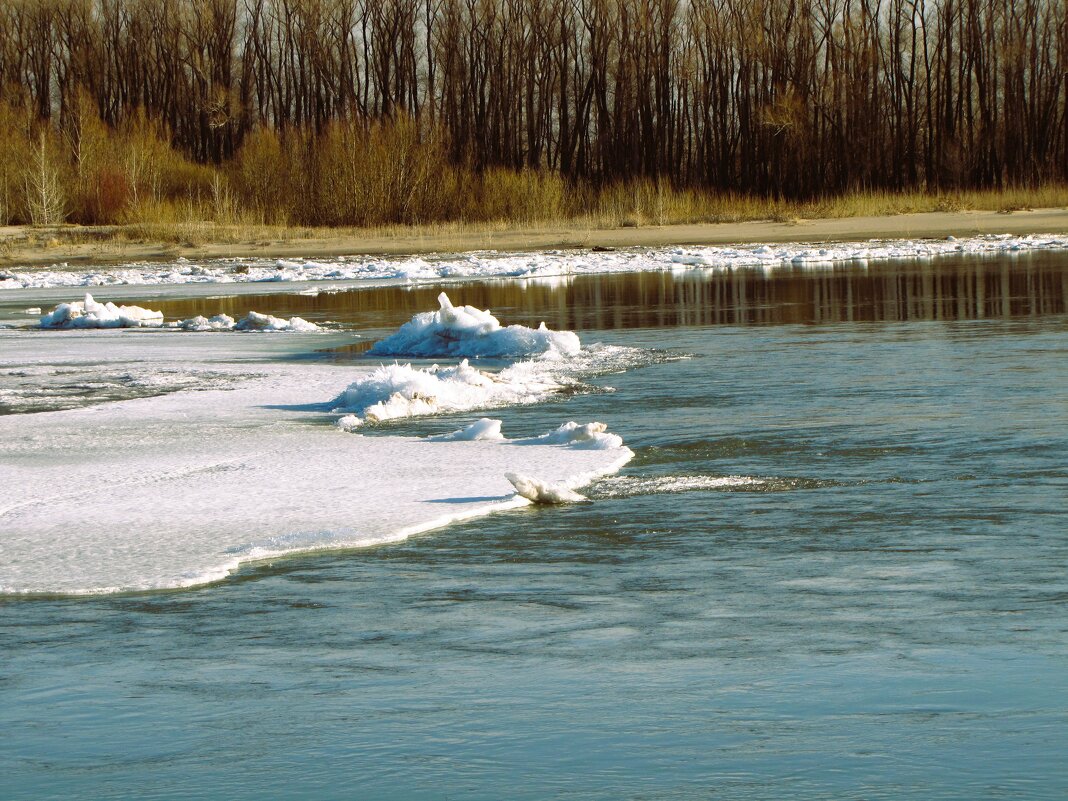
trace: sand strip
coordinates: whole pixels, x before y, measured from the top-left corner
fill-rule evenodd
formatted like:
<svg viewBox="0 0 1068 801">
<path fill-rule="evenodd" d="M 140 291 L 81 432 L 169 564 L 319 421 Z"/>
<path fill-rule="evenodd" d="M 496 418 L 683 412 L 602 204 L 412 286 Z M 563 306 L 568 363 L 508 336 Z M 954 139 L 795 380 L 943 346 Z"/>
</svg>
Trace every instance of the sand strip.
<svg viewBox="0 0 1068 801">
<path fill-rule="evenodd" d="M 479 229 L 428 232 L 417 229 L 397 229 L 397 233 L 362 233 L 350 230 L 309 238 L 262 239 L 244 242 L 173 243 L 116 241 L 110 238 L 118 229 L 66 227 L 53 233 L 15 226 L 0 228 L 0 263 L 20 267 L 61 263 L 95 262 L 100 263 L 185 258 L 202 259 L 246 256 L 301 256 L 310 258 L 345 255 L 392 255 L 480 250 L 522 251 L 564 248 L 724 244 L 751 242 L 795 242 L 844 241 L 895 238 L 938 238 L 951 235 L 1068 233 L 1068 209 L 1040 209 L 1007 213 L 987 211 L 941 212 L 780 222 L 769 221 L 602 229 L 586 229 L 557 226 L 497 230 Z M 68 243 L 69 238 L 80 238 L 83 232 L 85 238 L 100 237 L 100 241 Z M 25 241 L 28 234 L 37 241 Z"/>
</svg>

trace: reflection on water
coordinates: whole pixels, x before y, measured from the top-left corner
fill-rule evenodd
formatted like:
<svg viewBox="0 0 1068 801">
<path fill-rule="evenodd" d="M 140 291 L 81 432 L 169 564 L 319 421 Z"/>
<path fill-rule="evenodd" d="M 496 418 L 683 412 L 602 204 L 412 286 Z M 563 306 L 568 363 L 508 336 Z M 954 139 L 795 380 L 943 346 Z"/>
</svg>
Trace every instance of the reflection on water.
<svg viewBox="0 0 1068 801">
<path fill-rule="evenodd" d="M 727 271 L 699 269 L 671 272 L 579 276 L 561 281 L 488 280 L 453 286 L 448 290 L 454 301 L 491 309 L 504 321 L 535 325 L 543 320 L 552 328 L 578 330 L 721 325 L 811 324 L 876 321 L 927 321 L 1026 317 L 1066 313 L 1068 303 L 1068 255 L 1039 253 L 996 259 L 974 257 L 872 265 L 857 264 L 824 268 L 786 268 L 767 273 L 756 268 Z M 253 309 L 288 317 L 295 314 L 317 322 L 332 321 L 361 329 L 392 329 L 415 313 L 435 308 L 440 284 L 367 288 L 313 295 L 259 295 L 162 302 L 162 309 L 168 318 L 225 313 L 238 317 Z"/>
</svg>

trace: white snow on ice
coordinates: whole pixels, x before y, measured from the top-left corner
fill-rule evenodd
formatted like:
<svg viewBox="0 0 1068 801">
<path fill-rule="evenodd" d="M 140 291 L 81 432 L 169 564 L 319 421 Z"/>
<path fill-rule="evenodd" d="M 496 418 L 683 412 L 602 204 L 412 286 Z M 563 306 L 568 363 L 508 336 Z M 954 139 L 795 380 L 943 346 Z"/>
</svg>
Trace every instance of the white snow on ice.
<svg viewBox="0 0 1068 801">
<path fill-rule="evenodd" d="M 742 267 L 776 268 L 904 259 L 928 259 L 957 254 L 993 255 L 1068 248 L 1068 235 L 1040 235 L 1014 236 L 1005 234 L 931 240 L 879 240 L 819 244 L 798 243 L 695 247 L 637 248 L 607 252 L 563 251 L 528 253 L 478 252 L 421 257 L 383 258 L 355 256 L 326 259 L 279 259 L 247 258 L 210 260 L 198 265 L 181 258 L 170 264 L 146 262 L 86 271 L 59 264 L 45 270 L 29 269 L 0 273 L 0 290 L 30 288 L 314 281 L 395 280 L 423 281 L 450 278 L 508 277 L 530 279 L 597 273 L 667 270 L 692 267 L 731 269 Z"/>
<path fill-rule="evenodd" d="M 519 362 L 498 372 L 478 370 L 465 359 L 457 365 L 448 367 L 435 365 L 425 368 L 416 368 L 408 364 L 383 365 L 357 378 L 333 402 L 334 411 L 350 413 L 371 422 L 538 402 L 564 389 L 567 384 L 531 361 Z"/>
<path fill-rule="evenodd" d="M 394 334 L 376 343 L 368 355 L 415 357 L 487 357 L 492 358 L 529 356 L 553 351 L 562 355 L 575 355 L 581 346 L 577 335 L 569 331 L 558 332 L 549 330 L 543 323 L 536 329 L 518 325 L 502 327 L 498 319 L 489 312 L 470 306 L 455 307 L 443 291 L 438 297 L 440 310 L 417 314 Z"/>
<path fill-rule="evenodd" d="M 42 338 L 30 332 L 1 331 L 0 342 L 6 369 L 27 371 L 84 365 L 86 370 L 150 363 L 157 369 L 230 375 L 224 389 L 199 389 L 62 411 L 0 416 L 0 592 L 74 594 L 184 587 L 222 579 L 246 562 L 313 550 L 360 547 L 393 541 L 458 520 L 524 504 L 504 475 L 519 470 L 545 483 L 574 489 L 617 470 L 633 455 L 626 447 L 594 451 L 565 444 L 536 444 L 477 436 L 494 432 L 495 426 L 480 421 L 468 436 L 445 442 L 394 436 L 355 436 L 323 423 L 317 402 L 338 394 L 352 376 L 352 365 L 263 360 L 263 356 L 283 352 L 273 338 L 162 337 L 137 332 Z"/>
</svg>

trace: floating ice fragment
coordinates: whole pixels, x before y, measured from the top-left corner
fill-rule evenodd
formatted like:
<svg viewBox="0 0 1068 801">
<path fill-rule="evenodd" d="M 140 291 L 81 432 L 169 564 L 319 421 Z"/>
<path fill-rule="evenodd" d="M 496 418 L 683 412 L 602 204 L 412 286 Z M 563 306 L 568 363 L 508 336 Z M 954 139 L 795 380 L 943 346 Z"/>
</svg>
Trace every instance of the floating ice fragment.
<svg viewBox="0 0 1068 801">
<path fill-rule="evenodd" d="M 312 332 L 322 330 L 316 325 L 296 316 L 289 319 L 279 318 L 252 311 L 236 324 L 232 317 L 222 314 L 207 318 L 201 315 L 165 324 L 162 312 L 135 306 L 117 306 L 113 303 L 99 303 L 87 292 L 84 300 L 59 304 L 51 312 L 40 317 L 40 328 L 64 329 L 117 328 L 144 327 L 178 329 L 189 331 L 269 331 Z M 26 313 L 40 313 L 40 309 L 27 309 Z"/>
<path fill-rule="evenodd" d="M 522 444 L 555 444 L 568 445 L 576 448 L 597 450 L 618 448 L 623 446 L 623 439 L 617 435 L 608 433 L 606 423 L 594 422 L 581 425 L 571 421 L 548 433 L 540 436 L 518 441 Z"/>
<path fill-rule="evenodd" d="M 338 419 L 335 424 L 337 427 L 347 431 L 351 431 L 363 425 L 363 420 L 357 416 L 349 414 Z"/>
<path fill-rule="evenodd" d="M 505 477 L 514 487 L 520 496 L 538 504 L 563 504 L 581 502 L 588 500 L 585 496 L 578 493 L 561 483 L 544 482 L 518 473 L 506 473 Z"/>
<path fill-rule="evenodd" d="M 219 314 L 210 318 L 206 318 L 200 315 L 184 320 L 177 324 L 177 327 L 187 331 L 226 331 L 233 330 L 235 323 L 233 318 L 224 314 Z"/>
<path fill-rule="evenodd" d="M 577 354 L 581 347 L 577 334 L 568 331 L 558 332 L 550 330 L 542 323 L 537 330 L 518 325 L 503 327 L 491 313 L 471 306 L 454 307 L 443 291 L 438 298 L 440 310 L 417 314 L 393 335 L 379 342 L 368 352 L 373 355 L 424 357 L 513 357 L 534 355 L 552 351 L 568 355 Z"/>
<path fill-rule="evenodd" d="M 137 306 L 118 306 L 110 302 L 102 304 L 94 300 L 91 294 L 86 293 L 84 300 L 59 304 L 50 312 L 40 318 L 40 327 L 72 329 L 144 327 L 159 327 L 163 325 L 163 316 L 161 312 L 147 309 Z"/>
<path fill-rule="evenodd" d="M 505 439 L 501 431 L 502 421 L 488 418 L 481 419 L 455 432 L 429 437 L 433 441 L 468 441 L 491 440 L 500 440 Z"/>
<path fill-rule="evenodd" d="M 299 332 L 313 332 L 321 329 L 316 325 L 296 316 L 286 319 L 256 312 L 251 310 L 247 316 L 235 324 L 233 328 L 237 331 L 251 331 L 274 332 L 284 331 Z"/>
</svg>

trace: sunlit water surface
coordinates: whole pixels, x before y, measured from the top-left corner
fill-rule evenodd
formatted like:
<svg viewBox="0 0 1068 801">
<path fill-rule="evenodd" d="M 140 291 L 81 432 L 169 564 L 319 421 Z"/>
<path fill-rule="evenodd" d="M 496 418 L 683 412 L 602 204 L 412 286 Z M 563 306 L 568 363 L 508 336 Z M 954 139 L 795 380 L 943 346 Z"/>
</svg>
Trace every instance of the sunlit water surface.
<svg viewBox="0 0 1068 801">
<path fill-rule="evenodd" d="M 588 488 L 593 504 L 505 513 L 376 549 L 301 557 L 252 567 L 221 585 L 180 592 L 100 599 L 0 600 L 0 798 L 649 799 L 1062 799 L 1068 787 L 1068 258 L 1044 255 L 1013 260 L 976 260 L 807 272 L 606 276 L 551 283 L 493 282 L 449 287 L 454 301 L 490 307 L 506 321 L 577 329 L 586 340 L 674 350 L 694 357 L 597 379 L 615 391 L 500 412 L 508 434 L 537 433 L 566 419 L 606 421 L 638 454 L 621 475 Z M 257 310 L 335 322 L 364 332 L 358 344 L 301 358 L 361 359 L 362 344 L 433 304 L 439 286 L 330 294 L 167 302 L 167 315 Z M 390 427 L 412 435 L 457 428 L 478 414 Z"/>
</svg>

